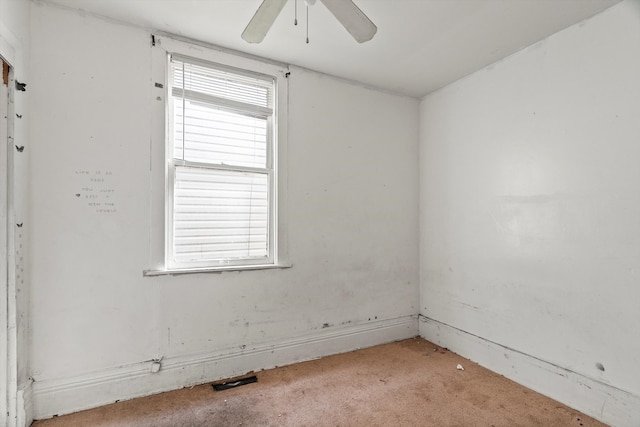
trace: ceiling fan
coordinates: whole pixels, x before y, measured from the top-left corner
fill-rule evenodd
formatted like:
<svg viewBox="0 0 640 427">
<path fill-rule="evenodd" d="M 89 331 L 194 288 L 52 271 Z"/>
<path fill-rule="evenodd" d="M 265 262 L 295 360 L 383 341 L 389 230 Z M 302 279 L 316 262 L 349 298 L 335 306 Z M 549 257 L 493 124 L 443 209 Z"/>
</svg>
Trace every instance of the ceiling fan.
<svg viewBox="0 0 640 427">
<path fill-rule="evenodd" d="M 376 26 L 355 4 L 352 0 L 320 0 L 334 16 L 354 38 L 358 43 L 362 43 L 371 40 L 377 30 Z M 264 38 L 277 17 L 288 0 L 264 0 L 245 29 L 242 34 L 242 38 L 249 43 L 260 43 Z M 308 6 L 314 4 L 316 0 L 305 0 Z"/>
</svg>

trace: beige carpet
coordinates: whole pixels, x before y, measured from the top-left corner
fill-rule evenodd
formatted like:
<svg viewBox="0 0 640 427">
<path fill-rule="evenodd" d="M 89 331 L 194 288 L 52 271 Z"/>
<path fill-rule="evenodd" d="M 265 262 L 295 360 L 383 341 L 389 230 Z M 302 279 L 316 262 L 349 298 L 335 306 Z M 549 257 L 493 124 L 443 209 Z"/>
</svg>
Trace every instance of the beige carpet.
<svg viewBox="0 0 640 427">
<path fill-rule="evenodd" d="M 36 422 L 36 427 L 115 426 L 157 427 L 252 426 L 461 426 L 508 427 L 519 426 L 572 427 L 605 425 L 566 406 L 545 397 L 422 339 L 416 338 L 257 373 L 258 382 L 223 391 L 216 391 L 208 384 L 114 404 L 88 411 Z M 456 369 L 459 363 L 465 370 Z"/>
</svg>

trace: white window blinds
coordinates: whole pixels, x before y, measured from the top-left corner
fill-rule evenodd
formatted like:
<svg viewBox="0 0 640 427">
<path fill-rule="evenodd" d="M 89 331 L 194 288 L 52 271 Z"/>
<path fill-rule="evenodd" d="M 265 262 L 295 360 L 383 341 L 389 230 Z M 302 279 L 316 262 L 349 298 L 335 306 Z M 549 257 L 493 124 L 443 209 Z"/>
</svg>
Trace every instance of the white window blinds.
<svg viewBox="0 0 640 427">
<path fill-rule="evenodd" d="M 172 140 L 170 169 L 173 181 L 170 243 L 173 263 L 179 266 L 213 266 L 222 264 L 255 263 L 267 263 L 272 260 L 273 214 L 271 206 L 274 181 L 272 162 L 274 103 L 274 78 L 175 56 L 171 60 L 171 119 L 170 134 Z"/>
</svg>

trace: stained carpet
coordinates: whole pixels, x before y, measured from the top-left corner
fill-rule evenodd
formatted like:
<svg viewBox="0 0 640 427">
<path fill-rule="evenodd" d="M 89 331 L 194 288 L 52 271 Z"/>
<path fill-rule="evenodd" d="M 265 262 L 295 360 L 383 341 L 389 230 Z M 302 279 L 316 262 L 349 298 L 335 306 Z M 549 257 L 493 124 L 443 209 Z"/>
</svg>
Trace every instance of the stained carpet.
<svg viewBox="0 0 640 427">
<path fill-rule="evenodd" d="M 289 426 L 457 426 L 512 427 L 516 426 L 573 427 L 605 425 L 566 406 L 519 385 L 470 361 L 420 338 L 415 338 L 256 373 L 257 382 L 217 392 L 208 384 L 117 403 L 95 409 L 35 422 L 34 427 L 72 427 L 81 426 L 104 427 L 138 427 Z M 465 370 L 456 369 L 460 364 Z"/>
</svg>

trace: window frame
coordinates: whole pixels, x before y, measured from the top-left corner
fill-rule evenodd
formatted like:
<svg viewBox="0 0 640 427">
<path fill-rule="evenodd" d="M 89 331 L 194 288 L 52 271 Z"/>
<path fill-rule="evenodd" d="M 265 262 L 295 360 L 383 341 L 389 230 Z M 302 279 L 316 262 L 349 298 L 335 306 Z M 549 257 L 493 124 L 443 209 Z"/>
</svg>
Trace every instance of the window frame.
<svg viewBox="0 0 640 427">
<path fill-rule="evenodd" d="M 286 229 L 286 155 L 288 103 L 288 84 L 289 70 L 287 65 L 269 61 L 203 43 L 173 37 L 153 35 L 152 40 L 152 103 L 151 174 L 151 205 L 150 268 L 144 271 L 145 276 L 192 273 L 283 268 L 291 267 L 287 260 Z M 240 259 L 231 261 L 175 262 L 172 258 L 174 175 L 177 165 L 173 158 L 173 144 L 169 142 L 172 119 L 170 105 L 172 97 L 170 83 L 170 60 L 172 55 L 180 59 L 193 59 L 195 63 L 218 66 L 222 69 L 243 74 L 265 76 L 274 81 L 273 102 L 273 114 L 270 122 L 271 146 L 268 150 L 266 169 L 270 169 L 269 212 L 269 256 L 265 259 Z M 163 211 L 160 216 L 157 211 L 159 207 Z M 163 167 L 159 170 L 160 156 Z M 245 169 L 240 167 L 231 169 Z"/>
</svg>

